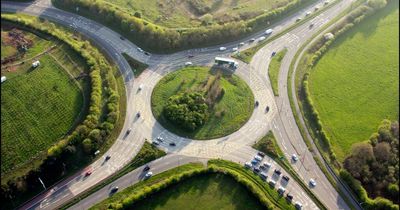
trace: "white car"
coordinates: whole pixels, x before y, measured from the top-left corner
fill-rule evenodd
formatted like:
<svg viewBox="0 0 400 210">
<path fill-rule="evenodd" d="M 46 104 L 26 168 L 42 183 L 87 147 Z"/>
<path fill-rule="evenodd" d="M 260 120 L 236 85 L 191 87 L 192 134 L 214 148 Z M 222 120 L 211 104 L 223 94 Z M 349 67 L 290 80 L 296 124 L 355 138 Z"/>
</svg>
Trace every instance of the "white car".
<svg viewBox="0 0 400 210">
<path fill-rule="evenodd" d="M 274 31 L 271 29 L 267 29 L 265 32 L 266 35 L 268 35 L 272 33 Z"/>
<path fill-rule="evenodd" d="M 143 84 L 140 84 L 138 89 L 139 91 L 143 89 Z"/>
<path fill-rule="evenodd" d="M 306 13 L 306 16 L 308 16 L 312 13 L 310 11 Z"/>
<path fill-rule="evenodd" d="M 282 195 L 285 191 L 285 188 L 281 186 L 278 188 L 278 193 Z"/>
<path fill-rule="evenodd" d="M 258 41 L 262 41 L 266 39 L 267 38 L 263 36 L 259 38 Z"/>
<path fill-rule="evenodd" d="M 257 154 L 254 158 L 255 160 L 260 161 L 262 160 L 262 157 L 258 155 Z"/>
<path fill-rule="evenodd" d="M 185 66 L 190 66 L 194 64 L 191 62 L 187 62 L 186 61 Z"/>
<path fill-rule="evenodd" d="M 151 171 L 149 173 L 148 171 L 145 175 L 145 177 L 146 179 L 151 177 L 153 174 Z"/>
<path fill-rule="evenodd" d="M 136 49 L 140 52 L 145 52 L 139 47 Z"/>
<path fill-rule="evenodd" d="M 236 47 L 234 48 L 232 48 L 233 53 L 234 52 L 238 51 L 238 48 Z"/>
<path fill-rule="evenodd" d="M 238 44 L 240 45 L 238 46 L 241 46 L 246 45 L 244 44 L 246 43 L 242 42 Z"/>
<path fill-rule="evenodd" d="M 296 154 L 293 154 L 292 157 L 293 162 L 294 161 L 298 161 L 298 158 Z"/>
<path fill-rule="evenodd" d="M 266 168 L 270 168 L 272 165 L 272 164 L 268 162 L 264 162 L 263 164 Z"/>
<path fill-rule="evenodd" d="M 295 202 L 295 207 L 297 210 L 301 210 L 302 208 L 302 204 L 299 202 Z"/>
<path fill-rule="evenodd" d="M 221 51 L 225 51 L 226 49 L 226 47 L 220 47 L 219 50 Z"/>
<path fill-rule="evenodd" d="M 246 162 L 244 166 L 247 168 L 251 168 L 252 166 L 253 165 L 249 162 Z"/>
<path fill-rule="evenodd" d="M 314 179 L 310 179 L 310 182 L 309 182 L 312 187 L 315 187 L 317 184 L 315 180 Z"/>
</svg>

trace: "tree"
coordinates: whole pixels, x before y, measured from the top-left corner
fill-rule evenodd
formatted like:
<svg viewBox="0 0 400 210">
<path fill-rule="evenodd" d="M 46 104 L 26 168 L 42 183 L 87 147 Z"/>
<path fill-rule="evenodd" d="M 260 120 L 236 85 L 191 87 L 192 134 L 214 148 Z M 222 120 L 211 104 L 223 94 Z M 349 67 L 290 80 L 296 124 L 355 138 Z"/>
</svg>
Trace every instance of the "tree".
<svg viewBox="0 0 400 210">
<path fill-rule="evenodd" d="M 86 153 L 91 153 L 92 149 L 93 149 L 93 145 L 91 139 L 87 138 L 84 140 L 83 140 L 82 144 L 83 148 Z"/>
<path fill-rule="evenodd" d="M 367 4 L 371 7 L 375 9 L 380 9 L 386 6 L 387 3 L 386 0 L 368 0 Z"/>
</svg>

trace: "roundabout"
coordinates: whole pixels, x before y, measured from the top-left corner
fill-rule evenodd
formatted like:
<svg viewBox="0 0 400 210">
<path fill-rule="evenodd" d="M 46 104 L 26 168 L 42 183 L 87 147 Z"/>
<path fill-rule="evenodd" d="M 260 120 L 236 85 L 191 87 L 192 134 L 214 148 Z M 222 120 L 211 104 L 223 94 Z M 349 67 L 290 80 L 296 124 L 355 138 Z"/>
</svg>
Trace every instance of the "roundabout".
<svg viewBox="0 0 400 210">
<path fill-rule="evenodd" d="M 160 80 L 153 90 L 152 95 L 151 104 L 153 115 L 163 127 L 180 136 L 188 137 L 193 139 L 206 140 L 225 136 L 230 134 L 239 129 L 250 117 L 254 109 L 254 97 L 251 90 L 245 82 L 235 75 L 217 68 L 201 67 L 198 66 L 194 67 L 187 67 L 168 74 Z M 172 98 L 195 93 L 201 96 L 201 104 L 205 109 L 203 114 L 193 112 L 203 119 L 198 118 L 199 125 L 193 129 L 187 126 L 191 119 L 176 119 L 166 111 L 174 112 L 178 112 L 179 116 L 187 116 L 187 114 L 180 114 L 185 111 L 189 112 L 191 107 L 197 108 L 197 104 L 191 106 L 187 104 L 176 105 L 171 103 Z"/>
</svg>

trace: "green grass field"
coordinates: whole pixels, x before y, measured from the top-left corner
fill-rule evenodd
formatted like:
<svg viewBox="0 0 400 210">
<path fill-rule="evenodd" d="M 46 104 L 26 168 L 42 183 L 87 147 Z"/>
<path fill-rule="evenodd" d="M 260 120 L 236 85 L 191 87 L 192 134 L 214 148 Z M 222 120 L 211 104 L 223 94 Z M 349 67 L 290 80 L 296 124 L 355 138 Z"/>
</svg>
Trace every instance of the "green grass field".
<svg viewBox="0 0 400 210">
<path fill-rule="evenodd" d="M 1 121 L 2 131 L 1 133 L 2 173 L 27 162 L 41 152 L 46 151 L 49 146 L 64 135 L 71 127 L 82 109 L 83 99 L 81 92 L 78 87 L 69 77 L 61 67 L 49 56 L 46 55 L 40 58 L 42 65 L 34 70 L 29 70 L 25 73 L 9 79 L 1 85 Z M 19 68 L 30 69 L 30 64 Z"/>
<path fill-rule="evenodd" d="M 220 174 L 210 174 L 210 175 L 194 177 L 183 181 L 177 185 L 170 188 L 153 195 L 133 206 L 132 209 L 143 210 L 153 209 L 156 210 L 179 209 L 199 209 L 210 210 L 219 209 L 223 210 L 244 209 L 254 210 L 263 209 L 259 202 L 245 187 L 239 184 L 232 178 L 226 175 Z"/>
<path fill-rule="evenodd" d="M 398 1 L 393 1 L 390 6 L 374 15 L 352 29 L 343 36 L 338 38 L 327 53 L 320 60 L 310 75 L 309 85 L 311 93 L 323 125 L 329 136 L 334 150 L 339 160 L 343 160 L 350 151 L 351 147 L 354 143 L 366 140 L 376 129 L 382 120 L 386 118 L 394 120 L 399 118 L 399 47 L 399 12 Z"/>
<path fill-rule="evenodd" d="M 162 115 L 162 111 L 166 103 L 170 96 L 189 90 L 195 90 L 211 75 L 209 67 L 189 67 L 176 71 L 165 76 L 155 87 L 152 94 L 152 110 L 155 117 L 163 126 L 175 133 L 182 136 L 187 136 L 196 139 L 210 139 L 225 136 L 237 130 L 248 120 L 252 113 L 254 108 L 254 97 L 250 89 L 245 82 L 235 75 L 231 76 L 223 76 L 220 81 L 221 86 L 225 89 L 225 93 L 221 100 L 217 102 L 211 112 L 209 118 L 204 125 L 193 132 L 187 132 L 170 124 Z"/>
<path fill-rule="evenodd" d="M 270 64 L 269 65 L 268 73 L 273 91 L 274 95 L 277 96 L 279 95 L 278 84 L 280 65 L 281 67 L 281 62 L 287 51 L 287 49 L 284 49 L 276 54 L 271 60 Z"/>
<path fill-rule="evenodd" d="M 138 0 L 134 1 L 128 0 L 105 0 L 105 1 L 118 6 L 122 9 L 131 14 L 138 12 L 140 13 L 142 18 L 156 24 L 172 28 L 178 28 L 182 27 L 187 28 L 202 26 L 202 22 L 207 22 L 208 24 L 221 23 L 250 19 L 262 14 L 266 11 L 279 7 L 282 7 L 293 0 L 208 0 L 189 0 L 185 1 L 179 0 Z"/>
</svg>

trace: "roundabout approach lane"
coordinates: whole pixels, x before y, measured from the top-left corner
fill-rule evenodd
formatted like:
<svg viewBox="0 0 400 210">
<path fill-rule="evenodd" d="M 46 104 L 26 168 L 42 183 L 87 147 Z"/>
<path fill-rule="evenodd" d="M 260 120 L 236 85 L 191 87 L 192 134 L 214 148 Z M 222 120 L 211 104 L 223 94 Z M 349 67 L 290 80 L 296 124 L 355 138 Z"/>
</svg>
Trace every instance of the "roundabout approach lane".
<svg viewBox="0 0 400 210">
<path fill-rule="evenodd" d="M 285 125 L 276 122 L 279 117 L 278 108 L 273 102 L 274 98 L 267 77 L 267 71 L 271 49 L 278 49 L 292 42 L 299 46 L 302 40 L 295 37 L 302 37 L 290 32 L 294 35 L 285 35 L 278 39 L 283 43 L 275 41 L 267 45 L 255 56 L 251 65 L 247 66 L 242 63 L 236 73 L 246 81 L 252 89 L 256 99 L 260 102 L 260 108 L 255 110 L 249 121 L 238 131 L 226 137 L 208 141 L 196 141 L 178 137 L 166 131 L 155 121 L 150 109 L 150 98 L 152 88 L 164 73 L 178 69 L 187 59 L 188 53 L 195 52 L 194 64 L 209 65 L 216 55 L 230 55 L 217 51 L 218 47 L 198 49 L 180 52 L 169 55 L 159 55 L 145 56 L 136 51 L 136 46 L 128 41 L 119 40 L 119 35 L 107 28 L 85 18 L 53 8 L 48 8 L 38 5 L 32 5 L 12 3 L 6 3 L 2 1 L 2 11 L 22 10 L 22 12 L 43 17 L 73 28 L 91 39 L 98 45 L 116 62 L 124 76 L 127 89 L 127 115 L 123 129 L 117 141 L 106 154 L 111 154 L 112 159 L 105 164 L 102 158 L 90 165 L 94 170 L 93 174 L 86 179 L 83 179 L 83 171 L 56 186 L 52 190 L 38 197 L 22 208 L 54 208 L 62 204 L 67 196 L 72 197 L 104 179 L 130 161 L 136 154 L 146 138 L 151 140 L 160 135 L 166 135 L 165 139 L 174 139 L 177 144 L 176 148 L 164 147 L 170 152 L 190 156 L 210 158 L 222 158 L 240 162 L 247 161 L 256 153 L 249 146 L 272 129 L 281 135 L 276 136 L 287 145 L 282 147 L 288 156 L 292 153 L 289 138 L 282 135 L 283 131 L 287 130 Z M 127 63 L 119 53 L 126 52 L 136 59 L 151 65 L 142 75 L 133 82 L 133 75 Z M 331 209 L 348 209 L 332 186 L 328 183 L 326 188 L 327 192 L 323 193 L 321 200 Z M 344 9 L 348 1 L 342 1 L 312 20 L 321 19 L 321 25 Z M 299 13 L 282 22 L 279 27 L 283 29 L 282 25 L 290 25 L 294 23 L 293 19 L 305 13 Z M 308 21 L 294 30 L 299 29 L 298 33 L 309 35 L 308 28 Z M 298 193 L 300 198 L 311 201 L 299 186 Z M 132 127 L 132 132 L 125 140 L 123 136 L 129 127 Z M 145 87 L 141 93 L 136 93 L 138 85 L 143 83 Z M 135 120 L 136 111 L 142 111 L 142 116 L 139 120 Z M 271 106 L 271 110 L 267 115 L 263 112 L 266 105 Z M 314 209 L 316 205 L 310 202 L 307 208 Z M 316 171 L 320 172 L 315 163 Z M 299 185 L 293 182 L 294 187 Z M 321 27 L 317 24 L 314 28 Z M 239 42 L 230 45 L 237 45 Z M 300 137 L 299 144 L 302 142 Z"/>
</svg>

